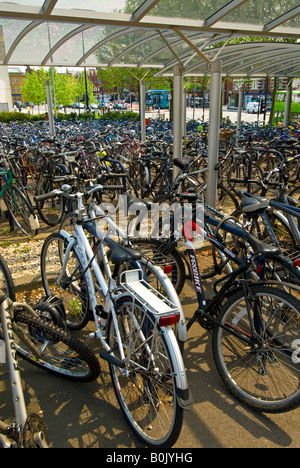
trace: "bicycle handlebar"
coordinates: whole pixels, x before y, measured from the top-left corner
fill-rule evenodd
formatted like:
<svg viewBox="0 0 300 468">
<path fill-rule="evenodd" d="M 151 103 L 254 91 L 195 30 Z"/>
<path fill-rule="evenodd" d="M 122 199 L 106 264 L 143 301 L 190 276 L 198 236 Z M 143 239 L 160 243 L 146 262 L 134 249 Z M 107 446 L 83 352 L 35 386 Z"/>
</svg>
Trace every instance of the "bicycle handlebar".
<svg viewBox="0 0 300 468">
<path fill-rule="evenodd" d="M 58 196 L 64 196 L 67 198 L 80 198 L 80 195 L 86 194 L 90 194 L 96 191 L 104 190 L 124 191 L 124 186 L 114 185 L 110 185 L 106 186 L 102 185 L 98 185 L 96 186 L 91 188 L 84 193 L 80 192 L 78 192 L 74 194 L 69 193 L 65 190 L 62 190 L 56 189 L 48 193 L 40 195 L 35 196 L 34 199 L 35 202 L 38 202 L 53 198 L 55 198 Z"/>
</svg>

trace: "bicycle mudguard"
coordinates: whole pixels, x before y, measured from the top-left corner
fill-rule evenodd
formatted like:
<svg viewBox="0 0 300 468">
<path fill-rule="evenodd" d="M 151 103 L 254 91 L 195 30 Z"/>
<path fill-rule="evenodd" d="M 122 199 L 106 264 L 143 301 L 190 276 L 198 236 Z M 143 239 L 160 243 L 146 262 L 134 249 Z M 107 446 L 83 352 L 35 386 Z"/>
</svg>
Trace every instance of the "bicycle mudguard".
<svg viewBox="0 0 300 468">
<path fill-rule="evenodd" d="M 154 264 L 147 259 L 143 259 L 137 262 L 132 262 L 132 267 L 134 264 L 136 269 L 140 269 L 143 273 L 144 277 L 143 278 L 145 282 L 148 282 L 144 267 L 143 266 L 143 261 L 147 263 L 147 264 L 151 263 L 151 267 L 155 272 L 155 274 L 160 281 L 164 289 L 168 296 L 169 301 L 174 304 L 178 310 L 180 314 L 180 319 L 176 326 L 177 330 L 178 339 L 183 342 L 187 342 L 187 330 L 186 321 L 182 306 L 180 300 L 176 291 L 172 283 L 168 277 L 164 272 L 161 267 Z"/>
</svg>

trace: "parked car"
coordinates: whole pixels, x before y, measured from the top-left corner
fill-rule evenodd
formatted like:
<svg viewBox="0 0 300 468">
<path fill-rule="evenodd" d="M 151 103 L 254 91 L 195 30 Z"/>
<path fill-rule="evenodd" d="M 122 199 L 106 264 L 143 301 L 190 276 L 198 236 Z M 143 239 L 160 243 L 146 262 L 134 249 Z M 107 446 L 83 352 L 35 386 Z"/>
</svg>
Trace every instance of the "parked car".
<svg viewBox="0 0 300 468">
<path fill-rule="evenodd" d="M 27 108 L 28 106 L 32 108 L 34 108 L 34 104 L 31 102 L 24 102 L 23 107 L 23 108 Z"/>
<path fill-rule="evenodd" d="M 126 106 L 125 106 L 122 104 L 114 104 L 113 107 L 113 109 L 120 110 L 125 110 L 127 109 Z"/>
<path fill-rule="evenodd" d="M 21 101 L 14 101 L 13 103 L 13 107 L 16 107 L 17 109 L 21 109 L 23 106 Z"/>
<path fill-rule="evenodd" d="M 249 102 L 247 105 L 246 109 L 247 113 L 258 113 L 259 107 L 259 102 Z"/>
<path fill-rule="evenodd" d="M 70 108 L 77 109 L 84 109 L 84 107 L 85 107 L 83 103 L 80 102 L 77 102 L 73 103 L 70 107 Z"/>
</svg>

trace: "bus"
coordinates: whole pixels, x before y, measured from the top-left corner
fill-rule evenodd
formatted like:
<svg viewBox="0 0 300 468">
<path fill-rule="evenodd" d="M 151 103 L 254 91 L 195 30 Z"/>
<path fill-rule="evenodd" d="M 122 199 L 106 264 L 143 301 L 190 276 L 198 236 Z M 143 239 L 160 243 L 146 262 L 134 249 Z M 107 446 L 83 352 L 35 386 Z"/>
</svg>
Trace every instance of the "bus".
<svg viewBox="0 0 300 468">
<path fill-rule="evenodd" d="M 284 113 L 285 109 L 286 91 L 280 91 L 282 90 L 278 91 L 277 90 L 277 94 L 275 104 L 275 112 Z M 291 112 L 296 114 L 300 114 L 300 90 L 299 90 L 292 91 L 292 93 Z"/>
<path fill-rule="evenodd" d="M 152 107 L 154 109 L 167 109 L 169 108 L 170 96 L 171 96 L 170 91 L 166 90 L 150 90 L 146 92 L 146 94 L 145 99 L 147 108 L 148 107 Z"/>
</svg>

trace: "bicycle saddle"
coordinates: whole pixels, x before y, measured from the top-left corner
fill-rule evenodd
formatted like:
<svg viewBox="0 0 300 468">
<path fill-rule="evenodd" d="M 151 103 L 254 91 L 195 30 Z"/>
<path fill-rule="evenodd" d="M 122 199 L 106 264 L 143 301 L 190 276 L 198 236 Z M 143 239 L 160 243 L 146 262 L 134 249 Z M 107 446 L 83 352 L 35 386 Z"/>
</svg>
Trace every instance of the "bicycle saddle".
<svg viewBox="0 0 300 468">
<path fill-rule="evenodd" d="M 246 213 L 250 213 L 266 209 L 269 205 L 269 201 L 267 198 L 247 193 L 249 192 L 243 191 L 239 191 L 238 193 L 241 198 L 241 205 L 242 211 Z"/>
<path fill-rule="evenodd" d="M 191 158 L 176 158 L 172 160 L 175 166 L 181 169 L 184 169 L 195 159 Z"/>
<path fill-rule="evenodd" d="M 281 249 L 280 248 L 266 243 L 256 238 L 246 231 L 245 230 L 244 237 L 249 243 L 253 249 L 255 256 L 259 256 L 260 255 L 270 257 L 268 258 L 277 256 L 281 253 Z"/>
<path fill-rule="evenodd" d="M 113 264 L 120 264 L 131 261 L 136 261 L 141 259 L 142 257 L 141 253 L 130 248 L 124 247 L 120 245 L 112 239 L 107 237 L 104 240 L 105 244 L 110 248 L 112 253 L 111 256 L 110 260 L 111 260 Z"/>
<path fill-rule="evenodd" d="M 128 207 L 129 207 L 134 204 L 138 204 L 140 203 L 144 204 L 147 208 L 151 208 L 151 206 L 153 203 L 151 201 L 143 199 L 140 199 L 130 194 L 125 194 L 127 195 L 127 199 Z"/>
</svg>

